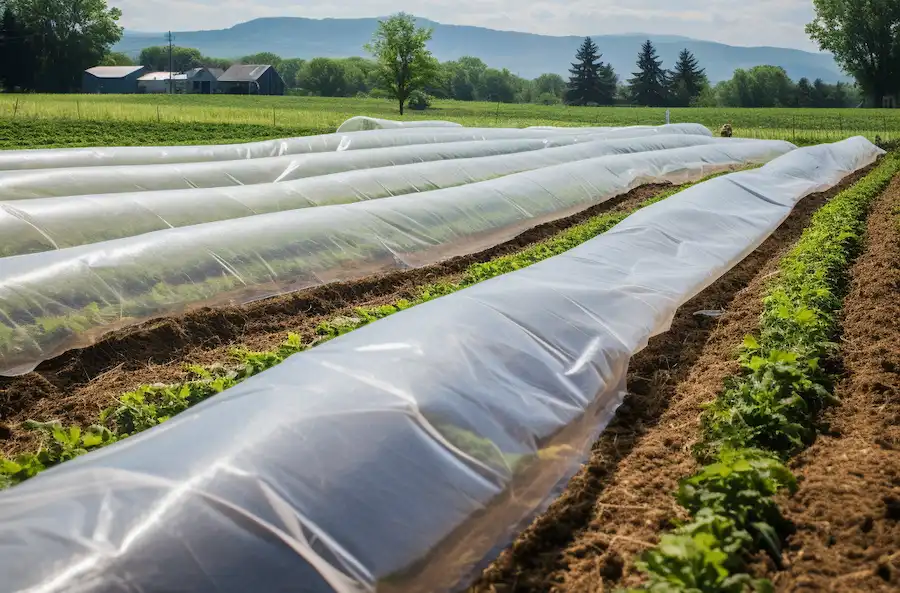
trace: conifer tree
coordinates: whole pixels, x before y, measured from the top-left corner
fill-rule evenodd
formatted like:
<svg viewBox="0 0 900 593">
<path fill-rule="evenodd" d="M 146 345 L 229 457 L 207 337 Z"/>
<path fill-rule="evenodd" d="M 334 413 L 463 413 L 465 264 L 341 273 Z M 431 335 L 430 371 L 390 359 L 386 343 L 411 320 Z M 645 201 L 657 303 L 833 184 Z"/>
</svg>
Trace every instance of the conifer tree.
<svg viewBox="0 0 900 593">
<path fill-rule="evenodd" d="M 638 72 L 633 73 L 633 78 L 628 81 L 632 101 L 638 105 L 657 107 L 665 106 L 667 102 L 668 79 L 666 71 L 662 68 L 662 64 L 651 41 L 647 40 L 642 46 L 637 62 Z"/>
<path fill-rule="evenodd" d="M 709 84 L 704 69 L 699 68 L 698 62 L 693 54 L 684 48 L 679 54 L 679 58 L 673 70 L 670 74 L 670 102 L 673 106 L 688 107 L 701 93 Z"/>
<path fill-rule="evenodd" d="M 585 105 L 589 104 L 608 105 L 613 103 L 617 82 L 617 78 L 611 65 L 603 63 L 600 59 L 601 55 L 591 38 L 587 37 L 576 54 L 576 61 L 569 70 L 571 75 L 568 83 L 565 97 L 568 104 L 575 105 Z"/>
</svg>

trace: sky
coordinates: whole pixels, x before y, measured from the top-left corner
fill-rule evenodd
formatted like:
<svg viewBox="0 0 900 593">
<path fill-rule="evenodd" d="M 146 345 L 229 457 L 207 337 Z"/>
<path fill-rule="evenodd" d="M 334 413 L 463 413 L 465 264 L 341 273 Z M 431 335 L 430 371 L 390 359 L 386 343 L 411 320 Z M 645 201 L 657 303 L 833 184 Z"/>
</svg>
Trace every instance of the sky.
<svg viewBox="0 0 900 593">
<path fill-rule="evenodd" d="M 578 35 L 635 33 L 674 34 L 738 45 L 767 45 L 816 51 L 816 47 L 804 34 L 804 25 L 811 20 L 813 12 L 811 0 L 424 0 L 411 13 L 445 24 L 470 25 L 551 35 Z M 344 0 L 340 2 L 309 0 L 301 4 L 288 0 L 123 0 L 110 0 L 110 4 L 123 9 L 121 24 L 127 29 L 143 31 L 186 31 L 224 28 L 259 17 L 294 16 L 313 18 L 352 18 L 384 16 L 398 11 L 397 2 L 385 0 Z"/>
</svg>

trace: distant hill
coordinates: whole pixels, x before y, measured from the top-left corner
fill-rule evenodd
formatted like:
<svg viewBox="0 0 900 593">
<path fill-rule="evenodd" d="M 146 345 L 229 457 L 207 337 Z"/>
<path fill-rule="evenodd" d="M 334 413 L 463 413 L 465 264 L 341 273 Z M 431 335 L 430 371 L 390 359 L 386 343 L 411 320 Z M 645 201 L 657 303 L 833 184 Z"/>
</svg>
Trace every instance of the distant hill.
<svg viewBox="0 0 900 593">
<path fill-rule="evenodd" d="M 363 45 L 370 40 L 378 19 L 315 19 L 280 17 L 256 19 L 227 29 L 174 33 L 175 45 L 198 48 L 206 56 L 232 58 L 267 51 L 286 58 L 345 57 L 364 55 Z M 729 79 L 735 69 L 767 64 L 783 66 L 792 79 L 804 77 L 832 82 L 849 79 L 843 75 L 830 55 L 773 47 L 740 47 L 670 35 L 594 35 L 605 61 L 610 61 L 623 81 L 631 76 L 640 44 L 647 38 L 653 40 L 666 67 L 671 67 L 681 49 L 686 48 L 693 52 L 713 82 Z M 491 67 L 506 68 L 522 77 L 533 78 L 547 71 L 565 75 L 582 38 L 574 36 L 557 37 L 468 26 L 446 25 L 420 19 L 421 23 L 434 28 L 434 35 L 429 47 L 439 60 L 444 61 L 467 55 L 479 57 Z M 166 44 L 165 34 L 126 31 L 116 50 L 136 55 L 143 47 Z"/>
</svg>

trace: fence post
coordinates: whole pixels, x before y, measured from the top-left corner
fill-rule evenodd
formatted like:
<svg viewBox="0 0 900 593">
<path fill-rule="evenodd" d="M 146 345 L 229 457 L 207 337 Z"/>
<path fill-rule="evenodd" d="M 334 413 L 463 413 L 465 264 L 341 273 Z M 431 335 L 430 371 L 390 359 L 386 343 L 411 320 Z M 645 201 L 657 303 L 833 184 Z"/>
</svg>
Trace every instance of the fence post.
<svg viewBox="0 0 900 593">
<path fill-rule="evenodd" d="M 160 107 L 161 106 L 157 105 L 157 118 L 159 124 L 161 122 Z"/>
<path fill-rule="evenodd" d="M 796 115 L 792 115 L 792 136 L 793 142 L 796 142 Z"/>
<path fill-rule="evenodd" d="M 839 122 L 839 127 L 842 138 L 843 136 L 843 132 L 842 115 L 840 114 L 838 114 Z"/>
<path fill-rule="evenodd" d="M 276 111 L 274 106 L 273 109 L 273 128 L 276 127 Z"/>
<path fill-rule="evenodd" d="M 14 111 L 13 117 L 15 118 L 17 114 L 18 106 L 19 102 L 19 98 L 17 97 L 15 102 Z"/>
<path fill-rule="evenodd" d="M 80 121 L 80 101 L 76 101 L 76 104 L 77 116 Z"/>
</svg>

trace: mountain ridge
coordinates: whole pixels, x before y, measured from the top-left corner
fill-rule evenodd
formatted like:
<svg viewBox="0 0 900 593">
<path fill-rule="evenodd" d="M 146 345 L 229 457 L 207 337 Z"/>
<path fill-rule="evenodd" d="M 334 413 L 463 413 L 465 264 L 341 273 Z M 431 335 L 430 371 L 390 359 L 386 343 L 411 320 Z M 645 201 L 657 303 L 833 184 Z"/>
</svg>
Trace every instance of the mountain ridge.
<svg viewBox="0 0 900 593">
<path fill-rule="evenodd" d="M 299 17 L 264 17 L 234 25 L 226 29 L 172 32 L 176 45 L 197 48 L 206 56 L 233 58 L 266 51 L 288 58 L 332 57 L 337 58 L 365 55 L 362 45 L 369 40 L 377 25 L 378 18 L 334 19 L 311 19 Z M 631 76 L 640 44 L 647 39 L 653 41 L 666 67 L 671 67 L 683 47 L 693 52 L 713 82 L 729 79 L 735 69 L 767 64 L 782 66 L 792 78 L 821 78 L 827 82 L 851 80 L 840 71 L 832 56 L 795 49 L 764 46 L 744 47 L 674 35 L 612 34 L 591 36 L 604 54 L 603 60 L 611 63 L 623 81 Z M 465 55 L 477 56 L 492 68 L 505 68 L 525 78 L 534 78 L 547 71 L 565 76 L 583 36 L 553 36 L 464 25 L 444 24 L 425 19 L 416 19 L 422 24 L 434 28 L 434 36 L 428 47 L 441 62 Z M 113 49 L 136 55 L 144 47 L 166 44 L 165 33 L 127 31 Z"/>
</svg>

